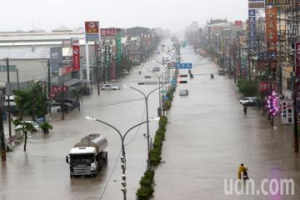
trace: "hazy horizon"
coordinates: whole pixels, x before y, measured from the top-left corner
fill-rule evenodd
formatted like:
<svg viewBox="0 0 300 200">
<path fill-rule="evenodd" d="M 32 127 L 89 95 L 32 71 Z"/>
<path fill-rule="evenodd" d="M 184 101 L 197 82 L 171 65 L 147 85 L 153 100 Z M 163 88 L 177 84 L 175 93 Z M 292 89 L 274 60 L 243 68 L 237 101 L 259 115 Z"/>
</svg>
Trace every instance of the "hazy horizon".
<svg viewBox="0 0 300 200">
<path fill-rule="evenodd" d="M 125 28 L 137 26 L 149 27 L 150 28 L 159 27 L 173 31 L 182 31 L 194 21 L 198 21 L 199 25 L 203 25 L 211 19 L 228 19 L 229 21 L 242 20 L 246 20 L 248 12 L 248 0 L 213 0 L 202 3 L 196 0 L 174 1 L 167 0 L 163 1 L 156 0 L 146 1 L 131 0 L 123 1 L 112 0 L 104 2 L 100 2 L 96 0 L 87 0 L 80 3 L 76 3 L 64 0 L 26 0 L 11 0 L 2 2 L 2 8 L 6 8 L 0 12 L 0 17 L 5 20 L 0 20 L 0 32 L 7 31 L 14 31 L 18 30 L 27 31 L 35 29 L 40 29 L 48 31 L 63 26 L 71 29 L 83 27 L 85 21 L 100 21 L 100 27 L 116 27 Z"/>
</svg>

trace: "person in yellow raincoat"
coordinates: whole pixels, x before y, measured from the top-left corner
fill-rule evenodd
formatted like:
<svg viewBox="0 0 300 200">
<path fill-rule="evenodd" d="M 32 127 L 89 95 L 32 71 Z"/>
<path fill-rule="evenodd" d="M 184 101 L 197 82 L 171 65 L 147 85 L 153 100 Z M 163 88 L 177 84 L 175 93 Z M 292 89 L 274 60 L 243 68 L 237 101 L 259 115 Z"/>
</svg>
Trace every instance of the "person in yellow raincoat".
<svg viewBox="0 0 300 200">
<path fill-rule="evenodd" d="M 242 179 L 242 175 L 243 173 L 243 178 L 244 180 L 248 179 L 248 177 L 247 170 L 248 170 L 244 165 L 242 162 L 240 166 L 239 165 L 238 174 L 238 179 Z"/>
</svg>

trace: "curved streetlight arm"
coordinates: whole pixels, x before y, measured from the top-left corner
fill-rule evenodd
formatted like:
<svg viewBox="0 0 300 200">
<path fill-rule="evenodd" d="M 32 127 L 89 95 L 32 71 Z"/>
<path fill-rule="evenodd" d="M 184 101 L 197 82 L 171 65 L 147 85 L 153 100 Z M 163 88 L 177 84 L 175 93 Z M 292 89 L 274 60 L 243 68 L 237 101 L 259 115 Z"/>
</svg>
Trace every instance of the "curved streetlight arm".
<svg viewBox="0 0 300 200">
<path fill-rule="evenodd" d="M 121 133 L 118 129 L 106 122 L 100 120 L 93 117 L 86 117 L 86 119 L 96 121 L 106 125 L 110 127 L 116 131 L 117 131 L 117 132 L 119 135 L 122 141 L 123 139 L 123 137 Z"/>
<path fill-rule="evenodd" d="M 123 137 L 124 139 L 128 133 L 133 129 L 139 126 L 148 122 L 149 121 L 145 121 L 143 122 L 142 122 L 138 124 L 137 124 L 126 131 Z"/>
<path fill-rule="evenodd" d="M 148 98 L 150 95 L 151 94 L 155 91 L 159 89 L 160 88 L 157 88 L 155 89 L 148 93 L 148 94 L 146 98 Z"/>
<path fill-rule="evenodd" d="M 142 94 L 145 98 L 147 98 L 145 94 L 140 90 L 130 86 L 129 88 L 130 88 L 137 91 Z"/>
</svg>

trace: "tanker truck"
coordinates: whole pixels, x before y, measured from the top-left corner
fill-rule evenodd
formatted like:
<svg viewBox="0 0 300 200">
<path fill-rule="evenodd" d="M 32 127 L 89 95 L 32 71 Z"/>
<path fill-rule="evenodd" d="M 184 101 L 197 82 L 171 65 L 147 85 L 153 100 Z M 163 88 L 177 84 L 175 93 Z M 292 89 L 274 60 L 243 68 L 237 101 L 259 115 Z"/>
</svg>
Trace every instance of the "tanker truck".
<svg viewBox="0 0 300 200">
<path fill-rule="evenodd" d="M 102 135 L 98 134 L 90 134 L 83 138 L 82 138 L 80 142 L 76 143 L 70 151 L 69 155 L 66 156 L 66 161 L 70 166 L 70 177 L 81 176 L 88 176 L 95 177 L 102 167 L 107 161 L 108 152 L 104 151 L 107 146 L 107 140 Z"/>
</svg>

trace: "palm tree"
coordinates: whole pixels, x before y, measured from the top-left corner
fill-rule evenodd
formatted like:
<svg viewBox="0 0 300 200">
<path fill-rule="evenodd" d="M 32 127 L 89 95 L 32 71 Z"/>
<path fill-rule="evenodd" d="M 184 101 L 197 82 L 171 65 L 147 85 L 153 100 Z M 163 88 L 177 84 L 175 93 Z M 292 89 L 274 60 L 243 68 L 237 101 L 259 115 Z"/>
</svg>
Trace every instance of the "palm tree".
<svg viewBox="0 0 300 200">
<path fill-rule="evenodd" d="M 24 133 L 25 138 L 24 147 L 24 151 L 26 151 L 27 141 L 27 133 L 28 131 L 32 131 L 34 128 L 32 124 L 25 121 L 21 121 L 20 119 L 17 119 L 13 121 L 13 122 L 16 127 L 16 129 L 14 130 L 18 131 L 22 131 L 23 135 Z"/>
</svg>

